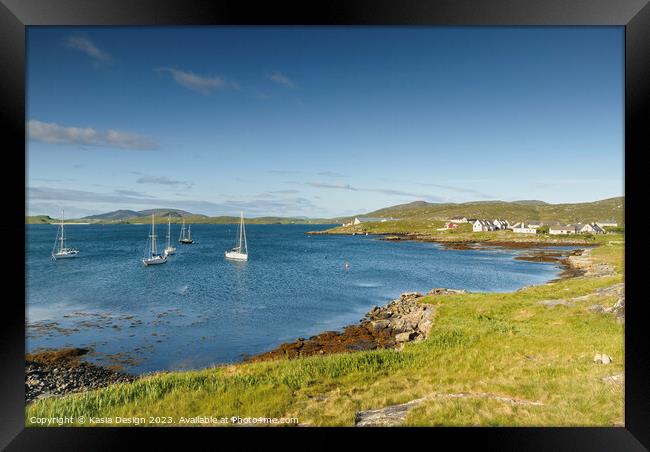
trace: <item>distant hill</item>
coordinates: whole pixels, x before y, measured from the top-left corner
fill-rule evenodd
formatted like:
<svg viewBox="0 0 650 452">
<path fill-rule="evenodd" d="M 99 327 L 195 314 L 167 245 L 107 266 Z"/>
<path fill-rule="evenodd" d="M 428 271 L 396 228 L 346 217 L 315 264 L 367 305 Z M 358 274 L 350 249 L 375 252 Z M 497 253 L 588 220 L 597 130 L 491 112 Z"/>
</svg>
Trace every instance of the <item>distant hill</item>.
<svg viewBox="0 0 650 452">
<path fill-rule="evenodd" d="M 48 224 L 52 222 L 57 221 L 56 220 L 46 215 L 37 215 L 33 216 L 25 216 L 25 224 Z"/>
<path fill-rule="evenodd" d="M 81 218 L 84 220 L 119 220 L 128 218 L 132 217 L 141 216 L 138 212 L 131 210 L 118 210 L 110 212 L 88 216 Z"/>
<path fill-rule="evenodd" d="M 153 213 L 157 216 L 166 216 L 171 215 L 172 218 L 193 217 L 202 217 L 207 218 L 207 216 L 199 214 L 194 214 L 180 209 L 162 208 L 157 209 L 149 209 L 140 211 L 126 210 L 118 210 L 110 212 L 83 217 L 82 220 L 99 221 L 107 221 L 122 222 L 134 220 L 142 217 L 149 216 Z"/>
<path fill-rule="evenodd" d="M 153 213 L 157 216 L 166 216 L 170 215 L 173 217 L 179 218 L 191 216 L 199 217 L 203 217 L 207 218 L 207 215 L 197 214 L 192 213 L 179 209 L 163 208 L 157 209 L 151 209 L 138 211 L 139 216 L 148 216 Z"/>
<path fill-rule="evenodd" d="M 542 201 L 516 201 L 512 202 L 496 201 L 457 203 L 429 203 L 421 201 L 398 205 L 356 216 L 361 217 L 390 217 L 402 219 L 425 220 L 444 220 L 456 216 L 463 216 L 471 218 L 501 218 L 513 221 L 527 221 L 532 220 L 570 222 L 590 222 L 604 220 L 614 220 L 622 225 L 624 218 L 624 197 L 617 197 L 598 201 L 585 203 L 549 204 Z"/>
<path fill-rule="evenodd" d="M 624 224 L 624 196 L 586 203 L 551 204 L 537 200 L 522 200 L 510 202 L 498 201 L 486 201 L 462 203 L 432 203 L 420 201 L 397 205 L 358 215 L 358 217 L 387 217 L 420 221 L 446 220 L 454 216 L 491 219 L 500 218 L 512 221 L 528 221 L 537 220 L 551 222 L 589 222 L 607 220 L 614 220 L 620 224 Z M 211 217 L 178 209 L 163 208 L 138 211 L 128 210 L 118 210 L 101 214 L 88 216 L 75 221 L 83 221 L 112 224 L 117 223 L 148 223 L 150 214 L 155 213 L 157 222 L 164 222 L 170 214 L 172 223 L 179 223 L 184 219 L 186 223 L 207 224 L 235 224 L 239 222 L 239 216 L 221 216 Z M 332 224 L 348 222 L 356 216 L 333 218 L 279 217 L 269 216 L 245 219 L 248 224 Z M 35 216 L 26 216 L 26 224 L 42 224 L 58 221 L 44 214 Z"/>
</svg>

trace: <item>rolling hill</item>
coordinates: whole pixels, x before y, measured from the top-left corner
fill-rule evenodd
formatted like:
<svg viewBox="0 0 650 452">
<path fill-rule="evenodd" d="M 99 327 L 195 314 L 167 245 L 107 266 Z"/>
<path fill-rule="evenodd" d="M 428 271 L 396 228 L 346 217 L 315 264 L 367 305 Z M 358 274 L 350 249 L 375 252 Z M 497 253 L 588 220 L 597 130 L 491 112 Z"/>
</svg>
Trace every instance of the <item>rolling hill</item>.
<svg viewBox="0 0 650 452">
<path fill-rule="evenodd" d="M 332 224 L 348 222 L 356 217 L 385 217 L 420 222 L 441 221 L 456 216 L 463 216 L 471 218 L 502 218 L 511 221 L 528 221 L 537 220 L 551 222 L 564 222 L 569 223 L 614 220 L 620 224 L 624 224 L 624 197 L 616 197 L 593 202 L 581 203 L 551 204 L 537 200 L 525 200 L 509 202 L 499 201 L 488 201 L 461 203 L 431 203 L 420 201 L 397 205 L 349 217 L 330 218 L 284 217 L 273 216 L 246 218 L 248 224 Z M 212 217 L 176 209 L 165 208 L 136 211 L 130 210 L 119 210 L 68 221 L 112 224 L 125 223 L 145 223 L 149 221 L 148 216 L 154 213 L 159 221 L 164 221 L 170 214 L 172 223 L 179 223 L 184 219 L 186 223 L 207 224 L 235 224 L 239 222 L 239 216 L 218 216 Z M 25 224 L 44 224 L 59 221 L 46 215 L 25 216 Z"/>
<path fill-rule="evenodd" d="M 431 203 L 420 201 L 385 208 L 356 216 L 361 217 L 388 217 L 415 220 L 444 220 L 456 216 L 463 216 L 471 218 L 501 218 L 513 221 L 528 221 L 533 220 L 567 222 L 589 222 L 605 220 L 615 220 L 621 225 L 624 221 L 624 197 L 617 197 L 593 202 L 581 203 L 551 204 L 536 200 L 507 202 L 501 201 L 494 201 L 459 203 Z"/>
</svg>

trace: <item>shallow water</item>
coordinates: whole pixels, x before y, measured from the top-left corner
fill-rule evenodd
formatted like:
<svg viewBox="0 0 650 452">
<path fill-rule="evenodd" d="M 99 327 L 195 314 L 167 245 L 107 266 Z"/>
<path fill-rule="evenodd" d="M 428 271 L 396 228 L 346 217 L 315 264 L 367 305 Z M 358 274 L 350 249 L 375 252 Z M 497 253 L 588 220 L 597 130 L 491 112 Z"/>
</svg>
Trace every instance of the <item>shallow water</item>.
<svg viewBox="0 0 650 452">
<path fill-rule="evenodd" d="M 460 288 L 472 291 L 511 291 L 526 285 L 543 283 L 556 277 L 560 270 L 557 264 L 523 261 L 513 259 L 522 251 L 501 249 L 447 250 L 433 243 L 383 241 L 371 236 L 306 235 L 305 231 L 325 229 L 330 225 L 247 225 L 250 258 L 248 262 L 225 261 L 223 252 L 234 245 L 237 225 L 192 225 L 193 245 L 177 244 L 180 225 L 171 225 L 177 251 L 164 266 L 144 267 L 141 260 L 147 245 L 148 225 L 80 225 L 66 227 L 67 245 L 81 249 L 80 258 L 52 262 L 50 255 L 57 227 L 49 225 L 28 225 L 27 230 L 27 350 L 60 346 L 93 347 L 93 359 L 104 364 L 118 364 L 133 372 L 195 368 L 240 360 L 244 354 L 256 354 L 273 348 L 283 342 L 356 323 L 374 305 L 382 305 L 406 291 L 425 292 L 435 287 Z M 160 224 L 158 230 L 163 248 L 166 228 Z"/>
</svg>

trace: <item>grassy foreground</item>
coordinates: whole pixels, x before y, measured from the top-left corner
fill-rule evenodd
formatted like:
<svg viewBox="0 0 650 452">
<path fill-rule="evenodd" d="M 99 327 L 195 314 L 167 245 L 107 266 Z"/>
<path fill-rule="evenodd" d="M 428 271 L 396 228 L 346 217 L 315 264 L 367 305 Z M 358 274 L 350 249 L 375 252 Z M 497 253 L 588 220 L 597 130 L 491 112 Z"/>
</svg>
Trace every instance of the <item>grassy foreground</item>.
<svg viewBox="0 0 650 452">
<path fill-rule="evenodd" d="M 26 411 L 26 425 L 31 426 L 31 417 L 85 416 L 87 426 L 89 417 L 144 417 L 146 423 L 156 423 L 150 416 L 171 416 L 174 424 L 182 417 L 210 416 L 221 417 L 296 417 L 302 425 L 352 426 L 357 411 L 380 408 L 434 394 L 487 393 L 514 399 L 541 403 L 526 405 L 509 404 L 498 398 L 471 397 L 461 398 L 435 398 L 418 405 L 406 416 L 406 425 L 497 426 L 609 426 L 623 423 L 624 403 L 623 385 L 602 380 L 624 370 L 624 327 L 611 314 L 592 312 L 587 309 L 593 303 L 611 307 L 616 298 L 592 296 L 569 305 L 545 306 L 540 300 L 567 299 L 592 294 L 597 290 L 623 281 L 623 241 L 622 236 L 598 237 L 600 246 L 593 250 L 594 261 L 612 264 L 618 270 L 614 276 L 569 279 L 507 293 L 476 293 L 442 297 L 427 297 L 423 301 L 438 305 L 436 323 L 427 341 L 408 344 L 402 351 L 386 350 L 224 366 L 198 371 L 163 373 L 145 377 L 135 382 L 56 399 L 39 400 L 29 405 Z M 608 366 L 592 362 L 595 353 L 606 353 L 614 359 Z"/>
</svg>

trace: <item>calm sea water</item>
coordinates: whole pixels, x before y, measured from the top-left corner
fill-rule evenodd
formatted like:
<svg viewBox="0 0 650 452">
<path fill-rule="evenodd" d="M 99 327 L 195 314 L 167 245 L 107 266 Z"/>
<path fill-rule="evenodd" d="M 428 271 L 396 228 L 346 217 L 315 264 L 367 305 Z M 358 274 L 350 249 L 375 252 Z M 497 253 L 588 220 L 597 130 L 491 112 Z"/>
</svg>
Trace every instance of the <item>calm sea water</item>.
<svg viewBox="0 0 650 452">
<path fill-rule="evenodd" d="M 81 249 L 80 258 L 53 262 L 49 256 L 58 228 L 50 225 L 28 225 L 27 230 L 27 349 L 32 350 L 44 347 L 83 346 L 95 349 L 92 359 L 105 364 L 121 364 L 131 372 L 200 368 L 215 364 L 240 360 L 244 354 L 256 354 L 273 348 L 283 342 L 356 323 L 374 305 L 381 305 L 407 291 L 427 291 L 435 287 L 461 288 L 473 291 L 511 291 L 526 285 L 542 283 L 555 277 L 559 271 L 558 265 L 516 260 L 517 250 L 446 250 L 432 243 L 382 241 L 372 236 L 316 236 L 304 234 L 310 230 L 327 229 L 329 225 L 247 225 L 250 262 L 225 261 L 223 252 L 235 244 L 237 225 L 192 225 L 193 245 L 177 244 L 180 226 L 172 224 L 172 235 L 178 252 L 164 265 L 144 267 L 141 261 L 147 245 L 148 225 L 78 225 L 65 228 L 69 246 Z M 163 248 L 166 225 L 159 225 L 158 232 Z"/>
</svg>

